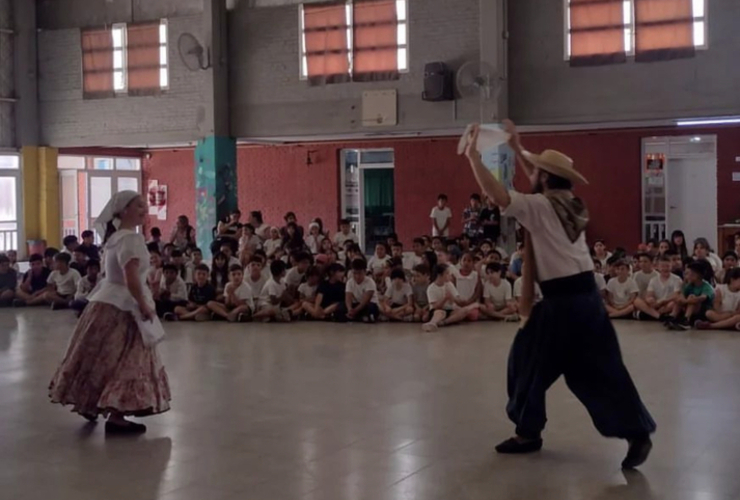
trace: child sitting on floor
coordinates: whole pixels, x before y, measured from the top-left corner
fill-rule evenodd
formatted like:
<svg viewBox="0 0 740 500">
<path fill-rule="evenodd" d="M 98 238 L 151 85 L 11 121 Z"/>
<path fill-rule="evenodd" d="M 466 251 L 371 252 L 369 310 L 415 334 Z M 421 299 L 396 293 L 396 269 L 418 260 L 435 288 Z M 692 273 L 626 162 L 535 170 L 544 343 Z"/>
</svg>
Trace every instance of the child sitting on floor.
<svg viewBox="0 0 740 500">
<path fill-rule="evenodd" d="M 373 277 L 384 272 L 386 268 L 386 264 L 391 258 L 388 254 L 388 250 L 385 243 L 378 243 L 374 254 L 367 263 L 368 269 L 371 273 Z"/>
<path fill-rule="evenodd" d="M 47 280 L 48 287 L 44 297 L 46 303 L 51 305 L 52 310 L 67 308 L 75 293 L 81 277 L 78 271 L 70 268 L 71 255 L 67 253 L 57 253 L 54 258 L 55 268 L 49 276 Z"/>
<path fill-rule="evenodd" d="M 639 288 L 635 282 L 630 276 L 630 266 L 626 260 L 620 259 L 613 266 L 616 273 L 616 277 L 609 280 L 607 284 L 607 299 L 606 308 L 611 318 L 624 318 L 633 316 L 635 309 L 634 302 L 639 294 Z"/>
<path fill-rule="evenodd" d="M 438 264 L 434 270 L 436 278 L 429 286 L 427 290 L 427 297 L 431 314 L 431 320 L 423 324 L 422 329 L 426 332 L 434 332 L 439 328 L 464 321 L 471 311 L 478 308 L 479 304 L 473 304 L 463 307 L 460 306 L 461 301 L 457 290 L 451 280 L 451 273 L 449 267 L 444 264 Z"/>
<path fill-rule="evenodd" d="M 392 321 L 403 321 L 413 313 L 412 296 L 413 292 L 411 287 L 406 281 L 405 273 L 402 269 L 396 268 L 391 271 L 390 278 L 391 282 L 381 300 L 380 305 L 381 313 L 387 318 Z"/>
<path fill-rule="evenodd" d="M 461 302 L 459 306 L 466 307 L 470 305 L 479 303 L 482 295 L 482 286 L 479 273 L 475 270 L 474 263 L 474 254 L 468 252 L 463 255 L 460 264 L 459 270 L 452 271 L 455 286 L 459 294 Z M 478 308 L 470 310 L 467 321 L 478 321 L 480 313 Z"/>
<path fill-rule="evenodd" d="M 18 255 L 16 250 L 9 250 L 5 253 L 10 262 L 10 268 L 14 270 L 16 273 L 20 275 L 20 269 L 17 260 Z"/>
<path fill-rule="evenodd" d="M 30 268 L 24 275 L 23 280 L 16 293 L 17 297 L 12 304 L 17 307 L 40 305 L 44 303 L 44 295 L 47 289 L 47 280 L 52 271 L 44 266 L 44 257 L 40 254 L 32 254 L 29 259 Z"/>
<path fill-rule="evenodd" d="M 253 255 L 251 258 L 247 268 L 244 280 L 251 288 L 253 297 L 259 298 L 262 292 L 264 286 L 271 276 L 264 272 L 264 263 L 262 259 L 259 255 Z"/>
<path fill-rule="evenodd" d="M 87 263 L 86 269 L 87 271 L 86 275 L 79 280 L 74 298 L 70 304 L 70 308 L 74 310 L 79 318 L 89 302 L 87 298 L 100 281 L 99 275 L 100 273 L 100 261 L 91 258 Z"/>
<path fill-rule="evenodd" d="M 225 319 L 230 322 L 245 322 L 249 320 L 254 309 L 254 304 L 251 287 L 243 281 L 243 270 L 241 266 L 237 265 L 231 265 L 229 271 L 229 283 L 226 284 L 224 291 L 224 303 L 212 300 L 208 304 L 208 308 L 212 311 L 215 316 Z"/>
<path fill-rule="evenodd" d="M 317 289 L 315 300 L 313 304 L 304 303 L 304 308 L 309 315 L 315 319 L 323 320 L 331 318 L 345 300 L 345 286 L 344 282 L 345 272 L 344 266 L 337 263 L 333 263 L 326 268 L 327 279 L 320 283 Z"/>
<path fill-rule="evenodd" d="M 725 283 L 717 286 L 715 290 L 714 306 L 712 310 L 706 311 L 706 316 L 708 321 L 700 320 L 696 322 L 697 329 L 725 329 L 740 330 L 740 268 L 734 268 L 727 271 L 725 278 Z"/>
<path fill-rule="evenodd" d="M 11 268 L 10 260 L 5 254 L 0 254 L 0 307 L 10 306 L 15 298 L 15 291 L 17 287 L 18 281 L 17 275 L 15 270 Z"/>
<path fill-rule="evenodd" d="M 650 281 L 647 287 L 645 296 L 636 298 L 634 305 L 639 312 L 638 319 L 645 319 L 645 316 L 665 322 L 671 319 L 670 315 L 673 311 L 674 303 L 679 296 L 683 285 L 683 280 L 671 272 L 671 260 L 669 256 L 664 255 L 658 258 L 658 276 L 653 277 Z"/>
<path fill-rule="evenodd" d="M 713 303 L 715 294 L 712 287 L 704 278 L 706 268 L 704 263 L 696 261 L 687 265 L 686 274 L 686 283 L 683 288 L 681 296 L 675 301 L 672 313 L 672 320 L 666 326 L 671 329 L 680 330 L 687 330 L 698 321 L 706 320 L 706 313 Z M 677 319 L 683 314 L 683 319 Z"/>
<path fill-rule="evenodd" d="M 188 295 L 188 304 L 175 307 L 174 312 L 177 318 L 182 321 L 193 320 L 197 322 L 208 321 L 211 317 L 211 311 L 208 307 L 208 304 L 216 299 L 216 292 L 214 287 L 209 281 L 209 268 L 204 264 L 199 264 L 193 271 L 193 282 Z"/>
<path fill-rule="evenodd" d="M 150 266 L 147 275 L 146 281 L 149 288 L 153 295 L 159 294 L 159 288 L 162 278 L 162 268 L 163 264 L 160 253 L 153 249 L 150 252 Z"/>
<path fill-rule="evenodd" d="M 429 321 L 431 314 L 427 292 L 430 284 L 430 268 L 425 264 L 419 264 L 413 267 L 412 278 L 412 296 L 414 321 L 425 323 Z"/>
<path fill-rule="evenodd" d="M 69 268 L 76 270 L 83 278 L 86 274 L 86 270 L 87 264 L 88 259 L 86 251 L 80 246 L 76 247 L 72 254 L 72 261 Z"/>
<path fill-rule="evenodd" d="M 517 308 L 517 313 L 519 313 L 522 309 L 523 283 L 524 285 L 523 276 L 519 276 L 514 283 L 513 288 L 513 295 Z M 543 297 L 539 284 L 536 281 L 534 284 L 534 298 L 533 296 L 534 303 L 541 301 Z M 522 263 L 521 270 L 523 270 L 526 264 Z M 601 279 L 603 282 L 603 276 L 598 275 Z M 597 280 L 597 288 L 598 286 L 598 277 Z M 605 288 L 605 282 L 604 285 Z"/>
<path fill-rule="evenodd" d="M 716 282 L 719 284 L 727 284 L 726 280 L 726 276 L 729 271 L 737 267 L 738 262 L 738 258 L 737 254 L 733 251 L 727 251 L 723 256 L 723 264 L 722 268 L 716 274 Z"/>
<path fill-rule="evenodd" d="M 183 279 L 179 276 L 177 267 L 173 264 L 168 264 L 163 267 L 163 276 L 159 286 L 158 293 L 154 295 L 156 309 L 158 316 L 166 320 L 171 320 L 174 312 L 175 307 L 186 305 L 188 296 L 187 287 Z"/>
<path fill-rule="evenodd" d="M 634 273 L 633 278 L 638 287 L 639 293 L 638 298 L 644 299 L 646 296 L 648 285 L 652 279 L 658 276 L 658 272 L 654 270 L 653 263 L 653 258 L 647 253 L 642 253 L 637 255 L 640 270 Z"/>
<path fill-rule="evenodd" d="M 495 320 L 518 321 L 517 309 L 513 301 L 513 297 L 511 284 L 506 280 L 502 278 L 503 270 L 502 264 L 494 262 L 487 265 L 486 268 L 487 278 L 483 288 L 483 295 L 485 303 L 481 309 L 481 313 L 486 317 Z"/>
<path fill-rule="evenodd" d="M 223 300 L 223 294 L 225 286 L 229 280 L 229 269 L 227 256 L 219 251 L 213 257 L 210 280 L 211 278 L 211 283 L 216 292 L 216 300 L 221 301 Z"/>
<path fill-rule="evenodd" d="M 192 285 L 195 281 L 194 273 L 197 267 L 203 264 L 203 257 L 201 249 L 197 248 L 193 248 L 190 252 L 190 261 L 186 265 L 186 274 L 185 281 L 188 286 Z"/>
<path fill-rule="evenodd" d="M 264 242 L 263 247 L 264 251 L 266 252 L 266 256 L 270 259 L 275 258 L 276 252 L 282 248 L 282 240 L 279 228 L 275 227 L 270 227 L 270 238 Z"/>
<path fill-rule="evenodd" d="M 304 279 L 305 275 L 312 263 L 312 256 L 310 253 L 301 251 L 296 253 L 294 258 L 295 264 L 287 273 L 285 277 L 285 284 L 291 297 L 296 298 L 298 297 L 298 288 Z"/>
<path fill-rule="evenodd" d="M 351 271 L 351 275 L 348 279 L 345 291 L 345 303 L 339 315 L 340 319 L 345 319 L 349 321 L 361 320 L 365 322 L 374 323 L 379 314 L 377 291 L 377 287 L 375 281 L 371 278 L 367 276 L 367 263 L 363 260 L 357 259 L 352 262 Z"/>
<path fill-rule="evenodd" d="M 334 246 L 337 251 L 343 251 L 345 247 L 345 243 L 348 241 L 355 243 L 357 243 L 357 238 L 355 234 L 351 231 L 351 227 L 349 219 L 341 219 L 339 222 L 339 230 L 334 236 L 333 240 Z"/>
<path fill-rule="evenodd" d="M 254 315 L 254 319 L 266 322 L 273 320 L 290 322 L 291 318 L 288 308 L 293 303 L 292 298 L 288 291 L 285 283 L 286 269 L 285 263 L 279 260 L 275 260 L 270 265 L 271 278 L 265 283 L 258 301 L 257 311 Z"/>
<path fill-rule="evenodd" d="M 300 317 L 304 312 L 308 312 L 305 306 L 306 304 L 310 305 L 315 303 L 318 286 L 321 280 L 321 268 L 314 266 L 310 266 L 305 274 L 305 281 L 299 285 L 297 291 L 298 295 L 298 299 L 290 308 L 291 314 L 295 317 Z"/>
</svg>

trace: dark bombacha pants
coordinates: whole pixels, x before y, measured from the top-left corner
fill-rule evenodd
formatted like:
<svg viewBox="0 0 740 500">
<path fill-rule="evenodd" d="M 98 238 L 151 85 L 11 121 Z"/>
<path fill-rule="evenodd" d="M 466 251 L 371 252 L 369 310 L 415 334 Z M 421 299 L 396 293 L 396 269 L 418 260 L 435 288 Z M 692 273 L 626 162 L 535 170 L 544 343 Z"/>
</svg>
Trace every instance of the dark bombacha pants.
<svg viewBox="0 0 740 500">
<path fill-rule="evenodd" d="M 604 436 L 628 439 L 643 437 L 655 431 L 656 424 L 642 402 L 635 386 L 623 362 L 617 336 L 595 284 L 593 273 L 588 272 L 540 283 L 544 299 L 535 305 L 528 321 L 516 336 L 510 352 L 508 366 L 508 416 L 517 426 L 516 433 L 523 438 L 538 439 L 546 423 L 545 392 L 562 374 L 570 389 L 587 409 L 598 431 Z"/>
</svg>

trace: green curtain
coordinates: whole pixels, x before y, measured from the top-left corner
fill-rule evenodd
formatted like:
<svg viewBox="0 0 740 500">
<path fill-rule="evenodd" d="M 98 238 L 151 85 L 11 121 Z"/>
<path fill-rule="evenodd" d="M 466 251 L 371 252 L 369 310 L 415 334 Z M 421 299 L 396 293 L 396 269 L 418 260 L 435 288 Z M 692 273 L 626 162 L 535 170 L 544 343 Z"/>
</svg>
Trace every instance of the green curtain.
<svg viewBox="0 0 740 500">
<path fill-rule="evenodd" d="M 364 201 L 366 212 L 370 210 L 382 213 L 389 212 L 393 212 L 394 204 L 394 181 L 392 169 L 364 169 Z"/>
</svg>

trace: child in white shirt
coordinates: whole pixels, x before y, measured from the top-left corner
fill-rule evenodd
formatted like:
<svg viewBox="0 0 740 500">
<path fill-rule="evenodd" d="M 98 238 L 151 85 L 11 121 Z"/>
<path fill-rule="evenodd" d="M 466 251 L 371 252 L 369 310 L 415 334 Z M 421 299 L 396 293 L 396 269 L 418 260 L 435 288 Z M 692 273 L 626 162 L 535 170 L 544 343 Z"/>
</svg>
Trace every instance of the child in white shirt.
<svg viewBox="0 0 740 500">
<path fill-rule="evenodd" d="M 208 308 L 212 311 L 214 315 L 225 319 L 230 322 L 245 322 L 249 319 L 254 308 L 254 304 L 251 287 L 246 283 L 244 283 L 243 269 L 239 265 L 230 266 L 229 275 L 229 283 L 226 284 L 224 291 L 224 302 L 212 301 L 208 303 Z"/>
<path fill-rule="evenodd" d="M 298 293 L 298 288 L 303 281 L 307 271 L 311 265 L 312 260 L 312 256 L 305 252 L 301 252 L 295 256 L 295 265 L 289 270 L 285 276 L 285 285 L 287 286 L 288 290 L 292 297 L 297 297 Z"/>
<path fill-rule="evenodd" d="M 721 284 L 716 287 L 715 291 L 714 304 L 713 309 L 707 311 L 706 314 L 708 321 L 697 321 L 695 326 L 699 329 L 725 329 L 740 330 L 740 268 L 734 268 L 726 271 L 725 280 L 726 284 Z"/>
<path fill-rule="evenodd" d="M 427 332 L 432 332 L 441 327 L 461 322 L 465 320 L 471 311 L 480 307 L 477 303 L 464 306 L 460 306 L 464 301 L 461 300 L 458 292 L 451 280 L 451 275 L 449 267 L 444 264 L 438 264 L 435 269 L 436 279 L 429 286 L 427 290 L 427 296 L 431 313 L 431 320 L 423 325 L 422 329 Z"/>
<path fill-rule="evenodd" d="M 427 293 L 430 282 L 430 268 L 425 264 L 418 264 L 413 268 L 412 275 L 412 298 L 414 313 L 414 321 L 425 323 L 431 318 L 431 312 L 429 306 L 429 302 Z"/>
<path fill-rule="evenodd" d="M 298 296 L 298 300 L 289 308 L 294 317 L 297 317 L 307 311 L 306 304 L 310 306 L 314 304 L 317 292 L 318 286 L 321 280 L 321 269 L 318 267 L 310 266 L 305 274 L 305 281 L 299 285 L 297 290 Z"/>
<path fill-rule="evenodd" d="M 187 285 L 192 285 L 194 282 L 194 269 L 203 263 L 203 258 L 202 251 L 198 248 L 193 248 L 190 253 L 190 261 L 185 264 L 185 268 L 186 272 L 185 281 Z"/>
<path fill-rule="evenodd" d="M 452 217 L 452 213 L 450 209 L 447 205 L 448 199 L 445 194 L 439 194 L 437 201 L 437 205 L 434 206 L 431 212 L 430 217 L 433 223 L 432 232 L 432 236 L 436 236 L 449 237 L 449 227 Z"/>
<path fill-rule="evenodd" d="M 375 253 L 369 260 L 367 264 L 370 271 L 373 276 L 377 276 L 379 274 L 383 274 L 386 268 L 386 264 L 391 258 L 388 254 L 386 243 L 378 243 L 376 246 Z"/>
<path fill-rule="evenodd" d="M 502 277 L 504 270 L 503 266 L 497 262 L 493 262 L 486 265 L 486 273 L 487 277 L 486 282 L 483 287 L 483 296 L 485 303 L 481 310 L 482 314 L 487 317 L 494 320 L 517 321 L 519 320 L 515 303 L 513 301 L 513 297 L 511 284 Z"/>
<path fill-rule="evenodd" d="M 270 238 L 265 241 L 263 245 L 264 250 L 268 259 L 272 259 L 276 256 L 276 252 L 282 248 L 282 240 L 279 228 L 275 227 L 271 227 L 269 232 Z"/>
<path fill-rule="evenodd" d="M 346 285 L 344 306 L 338 313 L 338 318 L 352 321 L 361 320 L 365 322 L 374 323 L 379 315 L 377 288 L 375 281 L 371 278 L 367 276 L 367 266 L 364 260 L 360 259 L 355 259 L 351 265 L 351 274 Z"/>
<path fill-rule="evenodd" d="M 263 272 L 264 263 L 260 256 L 254 255 L 250 260 L 246 273 L 244 277 L 244 282 L 250 286 L 253 298 L 258 298 L 261 294 L 264 286 L 270 277 L 268 273 Z"/>
<path fill-rule="evenodd" d="M 638 298 L 642 299 L 646 299 L 647 289 L 649 284 L 652 279 L 658 277 L 659 273 L 654 270 L 652 257 L 646 253 L 642 253 L 637 255 L 640 268 L 632 277 L 637 285 L 638 286 L 639 294 Z"/>
<path fill-rule="evenodd" d="M 517 311 L 521 311 L 522 309 L 523 283 L 523 276 L 521 276 L 515 280 L 513 287 L 513 296 L 517 307 Z M 539 284 L 536 281 L 534 284 L 534 298 L 533 296 L 534 303 L 541 301 L 543 297 Z M 522 263 L 522 271 L 527 264 Z"/>
<path fill-rule="evenodd" d="M 304 241 L 312 255 L 318 255 L 321 243 L 325 238 L 321 233 L 319 224 L 315 222 L 311 222 L 308 227 L 310 233 L 305 237 Z"/>
<path fill-rule="evenodd" d="M 174 312 L 175 307 L 186 305 L 188 297 L 187 286 L 182 278 L 179 276 L 178 269 L 174 264 L 168 264 L 163 267 L 163 276 L 159 286 L 158 293 L 154 295 L 155 302 L 158 315 L 164 319 L 168 315 Z"/>
<path fill-rule="evenodd" d="M 283 321 L 291 321 L 291 316 L 288 308 L 293 302 L 287 286 L 285 282 L 286 270 L 285 263 L 277 259 L 270 264 L 270 270 L 272 277 L 265 283 L 258 301 L 257 311 L 254 315 L 254 319 L 268 322 L 272 320 Z"/>
<path fill-rule="evenodd" d="M 403 321 L 413 313 L 412 296 L 413 292 L 411 287 L 406 281 L 405 272 L 401 269 L 392 269 L 390 276 L 391 282 L 381 300 L 380 305 L 381 313 L 387 318 L 392 321 Z"/>
<path fill-rule="evenodd" d="M 479 273 L 475 270 L 474 255 L 469 252 L 462 256 L 459 270 L 451 268 L 451 270 L 456 288 L 460 296 L 461 302 L 461 307 L 479 303 L 482 295 L 482 285 Z M 468 321 L 477 321 L 481 311 L 477 308 L 471 310 L 467 318 Z"/>
<path fill-rule="evenodd" d="M 77 290 L 74 297 L 70 304 L 70 308 L 76 312 L 78 317 L 84 310 L 88 303 L 87 297 L 97 285 L 99 283 L 100 263 L 98 260 L 92 259 L 87 262 L 87 272 L 86 276 L 81 278 L 77 286 Z"/>
<path fill-rule="evenodd" d="M 635 307 L 640 312 L 638 319 L 646 319 L 646 317 L 664 321 L 668 319 L 673 309 L 675 300 L 680 296 L 683 285 L 683 281 L 679 277 L 672 273 L 672 266 L 670 257 L 666 255 L 659 257 L 658 264 L 658 275 L 652 278 L 648 284 L 645 296 L 637 298 L 634 303 Z"/>
<path fill-rule="evenodd" d="M 81 276 L 77 270 L 70 268 L 71 256 L 69 253 L 59 253 L 54 256 L 54 269 L 49 276 L 47 280 L 48 287 L 44 296 L 47 303 L 51 305 L 52 310 L 66 308 L 74 297 Z"/>
<path fill-rule="evenodd" d="M 351 230 L 350 222 L 346 219 L 339 220 L 339 231 L 335 234 L 333 239 L 334 247 L 337 252 L 343 252 L 346 242 L 350 241 L 357 244 L 357 237 Z"/>
<path fill-rule="evenodd" d="M 635 310 L 634 303 L 639 294 L 639 289 L 636 283 L 630 276 L 630 267 L 626 260 L 620 260 L 613 265 L 616 272 L 617 276 L 609 280 L 607 284 L 607 299 L 606 308 L 611 318 L 619 318 L 632 317 Z"/>
</svg>

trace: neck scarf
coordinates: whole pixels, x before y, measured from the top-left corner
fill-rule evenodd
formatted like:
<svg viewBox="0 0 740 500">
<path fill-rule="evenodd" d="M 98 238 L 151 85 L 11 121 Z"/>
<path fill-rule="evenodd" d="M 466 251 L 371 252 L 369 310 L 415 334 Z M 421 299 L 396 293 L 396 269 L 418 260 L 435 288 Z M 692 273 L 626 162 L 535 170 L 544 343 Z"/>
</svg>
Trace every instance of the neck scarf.
<svg viewBox="0 0 740 500">
<path fill-rule="evenodd" d="M 567 190 L 546 191 L 545 195 L 552 205 L 563 227 L 571 242 L 574 243 L 580 236 L 586 228 L 589 221 L 589 212 L 582 200 L 574 196 L 572 192 Z"/>
</svg>

